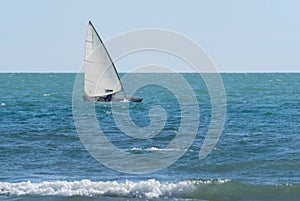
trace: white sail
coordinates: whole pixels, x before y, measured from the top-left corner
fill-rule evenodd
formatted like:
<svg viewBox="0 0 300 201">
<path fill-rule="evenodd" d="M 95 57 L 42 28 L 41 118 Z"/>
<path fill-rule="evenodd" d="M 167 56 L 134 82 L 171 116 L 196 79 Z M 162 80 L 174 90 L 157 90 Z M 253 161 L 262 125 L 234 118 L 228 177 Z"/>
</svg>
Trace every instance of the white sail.
<svg viewBox="0 0 300 201">
<path fill-rule="evenodd" d="M 86 48 L 85 55 L 84 65 L 85 79 L 84 86 L 85 96 L 92 97 L 104 96 L 118 92 L 123 90 L 123 87 L 111 58 L 110 57 L 102 41 L 96 31 L 91 22 L 89 22 L 87 36 L 85 44 L 85 50 Z"/>
</svg>

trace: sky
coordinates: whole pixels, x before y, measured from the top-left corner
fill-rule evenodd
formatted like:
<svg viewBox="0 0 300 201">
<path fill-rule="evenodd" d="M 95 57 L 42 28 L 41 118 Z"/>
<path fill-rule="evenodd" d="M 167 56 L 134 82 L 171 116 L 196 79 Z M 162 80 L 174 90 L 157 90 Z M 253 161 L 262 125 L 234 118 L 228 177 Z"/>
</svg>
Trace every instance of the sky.
<svg viewBox="0 0 300 201">
<path fill-rule="evenodd" d="M 219 71 L 224 72 L 300 72 L 300 1 L 294 0 L 218 0 L 192 0 L 188 1 L 156 0 L 147 1 L 133 0 L 122 1 L 112 0 L 108 1 L 94 0 L 50 0 L 46 1 L 36 0 L 0 0 L 1 5 L 0 10 L 0 72 L 78 72 L 83 61 L 84 53 L 84 42 L 87 31 L 87 24 L 90 19 L 98 31 L 102 39 L 106 41 L 122 33 L 137 29 L 150 28 L 167 29 L 181 34 L 193 40 L 207 52 L 216 64 Z M 127 59 L 126 65 L 122 65 L 122 62 L 118 62 L 117 69 L 124 72 L 129 71 L 136 66 L 135 62 L 130 65 L 130 61 L 137 60 L 141 63 L 151 61 L 142 61 L 145 56 L 138 55 L 133 59 Z M 173 61 L 174 65 L 181 65 L 180 62 Z M 180 70 L 184 71 L 184 64 Z"/>
</svg>

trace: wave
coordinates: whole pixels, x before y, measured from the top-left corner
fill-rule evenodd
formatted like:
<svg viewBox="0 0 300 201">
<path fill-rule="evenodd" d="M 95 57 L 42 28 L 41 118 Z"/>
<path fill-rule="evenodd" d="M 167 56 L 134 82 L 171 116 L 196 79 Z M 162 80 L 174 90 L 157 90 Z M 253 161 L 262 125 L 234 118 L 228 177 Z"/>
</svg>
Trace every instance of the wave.
<svg viewBox="0 0 300 201">
<path fill-rule="evenodd" d="M 146 148 L 139 148 L 135 147 L 130 150 L 132 151 L 145 151 L 149 152 L 162 151 L 180 151 L 180 149 L 161 148 L 154 147 Z"/>
<path fill-rule="evenodd" d="M 0 182 L 0 195 L 5 196 L 30 196 L 34 195 L 41 196 L 61 196 L 66 197 L 73 196 L 96 197 L 94 196 L 127 198 L 157 198 L 170 199 L 174 198 L 214 200 L 298 200 L 300 196 L 300 185 L 296 184 L 292 185 L 271 185 L 267 186 L 253 185 L 248 185 L 233 181 L 221 179 L 213 180 L 187 180 L 176 182 L 163 182 L 153 179 L 138 181 L 127 181 L 122 182 L 114 181 L 92 181 L 88 180 L 74 181 L 46 181 L 38 183 L 26 182 L 13 183 L 5 182 Z"/>
<path fill-rule="evenodd" d="M 96 182 L 88 180 L 75 181 L 71 182 L 67 181 L 55 181 L 49 182 L 47 181 L 39 183 L 26 182 L 14 183 L 0 182 L 0 194 L 5 195 L 49 195 L 72 196 L 78 195 L 91 197 L 92 196 L 100 196 L 121 197 L 140 198 L 144 197 L 149 198 L 155 198 L 167 196 L 175 197 L 179 196 L 184 193 L 189 193 L 193 187 L 196 181 L 183 181 L 175 183 L 163 183 L 153 179 L 142 181 L 137 182 L 129 181 L 122 182 L 112 181 L 102 181 Z"/>
</svg>

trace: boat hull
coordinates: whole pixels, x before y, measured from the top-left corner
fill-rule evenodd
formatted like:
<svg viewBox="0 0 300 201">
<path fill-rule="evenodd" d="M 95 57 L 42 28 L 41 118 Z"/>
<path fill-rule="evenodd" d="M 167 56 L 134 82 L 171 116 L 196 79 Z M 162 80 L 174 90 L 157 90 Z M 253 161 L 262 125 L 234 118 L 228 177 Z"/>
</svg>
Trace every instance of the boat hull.
<svg viewBox="0 0 300 201">
<path fill-rule="evenodd" d="M 103 103 L 114 102 L 140 102 L 144 99 L 139 97 L 133 96 L 129 96 L 125 98 L 125 97 L 118 96 L 114 96 L 110 97 L 98 96 L 100 97 L 84 97 L 85 102 L 86 101 L 90 101 Z"/>
</svg>

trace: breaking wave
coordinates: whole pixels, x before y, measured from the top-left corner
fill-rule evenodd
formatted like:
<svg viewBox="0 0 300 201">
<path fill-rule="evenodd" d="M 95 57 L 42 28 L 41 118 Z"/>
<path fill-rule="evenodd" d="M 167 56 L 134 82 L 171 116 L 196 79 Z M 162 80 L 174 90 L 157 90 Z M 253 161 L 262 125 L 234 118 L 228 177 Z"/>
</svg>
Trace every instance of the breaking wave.
<svg viewBox="0 0 300 201">
<path fill-rule="evenodd" d="M 135 151 L 145 151 L 149 152 L 162 151 L 179 151 L 180 149 L 162 148 L 153 147 L 147 148 L 139 148 L 135 147 L 130 150 Z"/>
<path fill-rule="evenodd" d="M 136 182 L 127 180 L 123 182 L 113 181 L 92 181 L 88 180 L 74 181 L 46 181 L 38 183 L 28 182 L 11 183 L 7 182 L 0 182 L 0 194 L 3 196 L 26 196 L 30 195 L 45 196 L 64 196 L 62 197 L 77 196 L 92 197 L 99 196 L 103 197 L 136 198 L 161 198 L 165 199 L 172 198 L 198 199 L 213 200 L 293 200 L 297 200 L 300 196 L 300 185 L 278 185 L 266 186 L 248 185 L 233 181 L 220 179 L 214 180 L 187 180 L 176 182 L 163 182 L 153 179 L 141 181 Z"/>
<path fill-rule="evenodd" d="M 127 197 L 134 198 L 140 198 L 147 197 L 145 198 L 171 197 L 175 197 L 191 193 L 194 188 L 196 181 L 183 181 L 176 183 L 171 182 L 169 183 L 163 183 L 153 179 L 142 181 L 137 182 L 127 181 L 123 182 L 111 181 L 102 181 L 96 182 L 88 180 L 75 181 L 71 182 L 67 181 L 57 181 L 36 183 L 28 182 L 13 183 L 1 182 L 0 185 L 0 194 L 5 195 L 48 195 L 71 196 L 75 196 L 75 195 L 92 197 L 93 196 Z"/>
</svg>

